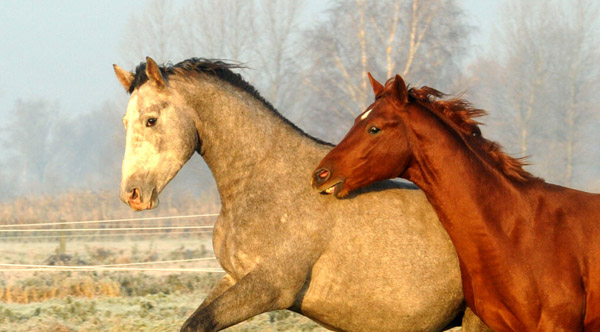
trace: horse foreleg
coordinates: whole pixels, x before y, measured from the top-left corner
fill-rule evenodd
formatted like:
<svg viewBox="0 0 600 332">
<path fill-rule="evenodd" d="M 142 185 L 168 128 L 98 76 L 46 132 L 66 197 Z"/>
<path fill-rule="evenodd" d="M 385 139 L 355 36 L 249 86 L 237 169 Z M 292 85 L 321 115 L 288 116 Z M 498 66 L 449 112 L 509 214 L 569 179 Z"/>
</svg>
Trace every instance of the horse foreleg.
<svg viewBox="0 0 600 332">
<path fill-rule="evenodd" d="M 217 283 L 210 291 L 204 299 L 200 305 L 190 317 L 191 318 L 197 315 L 197 313 L 203 309 L 208 305 L 216 298 L 222 294 L 233 285 L 236 284 L 232 277 L 228 274 L 227 274 L 217 282 Z"/>
<path fill-rule="evenodd" d="M 220 283 L 217 287 L 224 291 L 219 295 L 216 290 L 211 291 L 212 302 L 209 298 L 189 317 L 181 328 L 181 332 L 209 332 L 218 331 L 264 312 L 288 308 L 293 304 L 296 288 L 301 288 L 302 282 L 294 283 L 289 287 L 274 284 L 285 280 L 273 280 L 273 278 L 267 278 L 268 274 L 256 270 L 251 272 L 238 281 L 227 287 L 227 282 Z"/>
</svg>

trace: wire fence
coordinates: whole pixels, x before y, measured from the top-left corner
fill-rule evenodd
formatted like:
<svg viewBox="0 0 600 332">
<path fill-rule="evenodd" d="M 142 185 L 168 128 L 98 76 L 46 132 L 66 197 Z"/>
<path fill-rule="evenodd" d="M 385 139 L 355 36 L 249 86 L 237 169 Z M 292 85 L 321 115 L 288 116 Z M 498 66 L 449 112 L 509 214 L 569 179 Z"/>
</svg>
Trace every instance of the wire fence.
<svg viewBox="0 0 600 332">
<path fill-rule="evenodd" d="M 84 228 L 80 226 L 95 224 L 104 224 L 122 222 L 134 223 L 139 222 L 186 219 L 196 219 L 214 217 L 219 214 L 202 214 L 175 216 L 97 220 L 64 221 L 22 224 L 10 224 L 0 225 L 0 240 L 41 240 L 58 239 L 63 240 L 77 238 L 113 237 L 152 236 L 189 236 L 195 234 L 212 234 L 213 225 L 158 226 L 124 227 L 104 227 Z M 75 272 L 92 271 L 96 272 L 111 271 L 140 272 L 148 271 L 169 272 L 188 272 L 223 273 L 222 269 L 218 267 L 180 267 L 189 263 L 208 262 L 216 262 L 216 257 L 200 257 L 187 259 L 95 265 L 56 265 L 0 263 L 0 272 Z M 176 267 L 161 267 L 174 264 L 180 265 Z M 68 225 L 81 227 L 64 228 Z"/>
<path fill-rule="evenodd" d="M 80 228 L 58 229 L 24 229 L 20 230 L 0 229 L 0 233 L 16 232 L 31 233 L 39 232 L 43 233 L 48 232 L 92 232 L 115 231 L 120 231 L 143 230 L 160 230 L 169 229 L 173 230 L 182 229 L 202 229 L 213 228 L 213 226 L 159 226 L 157 227 L 126 227 L 104 228 Z"/>
<path fill-rule="evenodd" d="M 91 238 L 124 237 L 146 236 L 163 235 L 171 235 L 190 236 L 196 234 L 211 234 L 213 230 L 209 230 L 205 231 L 184 231 L 174 232 L 170 231 L 166 232 L 144 232 L 136 233 L 128 232 L 120 233 L 98 234 L 74 234 L 46 235 L 18 236 L 0 236 L 0 239 L 8 239 L 12 240 L 27 239 L 54 239 L 63 238 L 68 239 Z M 112 231 L 114 229 L 108 229 Z"/>
<path fill-rule="evenodd" d="M 212 229 L 213 225 L 188 225 L 180 226 L 166 225 L 134 227 L 84 227 L 64 228 L 68 225 L 87 226 L 93 224 L 103 224 L 121 222 L 133 223 L 138 222 L 173 220 L 179 220 L 183 219 L 216 217 L 219 214 L 212 213 L 210 214 L 202 214 L 174 216 L 136 218 L 129 218 L 98 220 L 66 221 L 20 224 L 8 224 L 0 225 L 0 239 L 35 239 L 88 237 L 124 236 L 129 235 L 147 235 L 198 234 L 207 233 L 207 230 Z M 94 235 L 85 235 L 82 233 L 94 233 Z M 206 230 L 202 232 L 194 231 L 199 229 Z M 132 231 L 146 231 L 142 232 L 132 233 Z M 161 232 L 149 232 L 151 231 L 163 231 Z M 56 233 L 49 235 L 46 233 Z M 109 234 L 100 234 L 102 233 L 111 233 Z"/>
<path fill-rule="evenodd" d="M 215 212 L 210 214 L 196 214 L 192 215 L 172 216 L 153 217 L 137 218 L 108 219 L 106 220 L 95 220 L 73 221 L 50 222 L 42 223 L 16 224 L 8 224 L 0 225 L 0 229 L 3 228 L 9 228 L 13 227 L 13 232 L 17 229 L 14 228 L 27 227 L 52 226 L 72 225 L 77 224 L 95 224 L 108 223 L 121 222 L 142 221 L 159 220 L 180 219 L 210 217 L 219 216 Z"/>
<path fill-rule="evenodd" d="M 23 271 L 46 271 L 63 272 L 67 271 L 71 272 L 76 271 L 162 271 L 185 272 L 205 272 L 220 273 L 225 272 L 220 268 L 212 267 L 190 268 L 166 268 L 144 267 L 138 267 L 141 266 L 169 264 L 179 263 L 177 264 L 206 261 L 216 261 L 216 257 L 204 257 L 202 258 L 198 258 L 174 260 L 155 261 L 147 262 L 141 262 L 114 264 L 109 264 L 82 266 L 78 265 L 66 266 L 29 264 L 16 264 L 0 263 L 0 272 Z"/>
</svg>

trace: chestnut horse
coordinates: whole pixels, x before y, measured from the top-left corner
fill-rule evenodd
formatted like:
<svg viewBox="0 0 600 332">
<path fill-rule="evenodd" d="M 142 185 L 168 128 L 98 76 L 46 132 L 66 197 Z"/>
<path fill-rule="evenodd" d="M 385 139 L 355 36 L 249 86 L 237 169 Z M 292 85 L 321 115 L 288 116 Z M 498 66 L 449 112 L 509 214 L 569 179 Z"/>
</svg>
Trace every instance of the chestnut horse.
<svg viewBox="0 0 600 332">
<path fill-rule="evenodd" d="M 376 181 L 399 176 L 413 182 L 423 189 L 456 247 L 461 267 L 463 288 L 468 306 L 494 331 L 600 331 L 600 196 L 547 183 L 523 170 L 521 160 L 508 157 L 497 144 L 482 137 L 477 123 L 473 118 L 486 113 L 459 99 L 444 100 L 441 92 L 428 87 L 408 89 L 400 76 L 390 79 L 384 87 L 369 75 L 376 100 L 359 116 L 345 138 L 325 156 L 313 174 L 313 187 L 342 198 L 353 190 Z"/>
</svg>

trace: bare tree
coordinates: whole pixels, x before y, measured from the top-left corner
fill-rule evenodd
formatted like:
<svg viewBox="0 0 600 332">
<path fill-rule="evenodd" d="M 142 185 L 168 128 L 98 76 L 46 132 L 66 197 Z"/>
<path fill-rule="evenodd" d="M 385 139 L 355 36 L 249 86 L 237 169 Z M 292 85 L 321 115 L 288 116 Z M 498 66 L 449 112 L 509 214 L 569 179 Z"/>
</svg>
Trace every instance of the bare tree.
<svg viewBox="0 0 600 332">
<path fill-rule="evenodd" d="M 446 88 L 459 72 L 458 62 L 466 52 L 468 41 L 468 28 L 461 18 L 462 12 L 455 1 L 433 0 L 396 0 L 377 1 L 355 0 L 353 1 L 339 1 L 331 8 L 329 19 L 307 33 L 308 44 L 306 53 L 311 55 L 303 82 L 309 89 L 307 104 L 319 105 L 317 119 L 330 118 L 332 123 L 344 123 L 345 128 L 359 111 L 364 109 L 372 98 L 366 73 L 371 71 L 378 80 L 385 80 L 395 74 L 400 74 L 413 85 L 427 84 L 442 89 Z M 331 135 L 336 133 L 326 132 L 325 136 Z"/>
<path fill-rule="evenodd" d="M 181 23 L 175 31 L 178 35 L 178 48 L 186 58 L 194 56 L 212 58 L 231 59 L 246 62 L 252 57 L 252 45 L 256 43 L 256 35 L 254 27 L 256 12 L 256 5 L 254 1 L 236 1 L 232 0 L 214 1 L 205 0 L 201 1 L 191 1 L 180 10 L 179 17 Z"/>
<path fill-rule="evenodd" d="M 18 179 L 17 175 L 18 165 L 18 159 L 14 156 L 9 156 L 5 149 L 3 153 L 3 157 L 0 161 L 0 201 L 6 200 L 15 197 L 18 193 L 17 181 Z"/>
<path fill-rule="evenodd" d="M 107 190 L 118 186 L 120 177 L 120 166 L 123 153 L 124 132 L 120 123 L 122 115 L 122 109 L 113 102 L 105 102 L 99 107 L 73 117 L 60 119 L 53 128 L 53 137 L 50 143 L 52 148 L 52 154 L 47 162 L 44 185 L 49 188 L 47 192 L 59 192 L 64 189 L 91 190 Z"/>
<path fill-rule="evenodd" d="M 121 143 L 124 138 L 120 124 L 122 109 L 111 103 L 106 103 L 100 108 L 68 118 L 61 115 L 57 104 L 41 100 L 18 101 L 12 116 L 3 130 L 6 134 L 0 144 L 6 152 L 2 162 L 2 178 L 0 184 L 10 184 L 10 188 L 0 188 L 0 196 L 9 197 L 28 195 L 53 194 L 66 190 L 105 190 L 118 186 L 121 157 L 123 148 Z"/>
<path fill-rule="evenodd" d="M 500 30 L 500 36 L 504 50 L 507 52 L 507 59 L 505 63 L 505 72 L 510 74 L 512 81 L 508 93 L 511 98 L 507 100 L 515 111 L 514 122 L 518 123 L 520 142 L 520 153 L 526 156 L 529 152 L 529 140 L 531 125 L 534 115 L 538 115 L 545 110 L 544 99 L 541 95 L 545 90 L 543 84 L 550 79 L 550 69 L 548 64 L 552 55 L 547 48 L 552 44 L 554 29 L 553 23 L 545 19 L 545 15 L 539 14 L 545 11 L 543 3 L 539 1 L 525 3 L 517 1 L 511 1 L 503 10 L 504 24 Z"/>
<path fill-rule="evenodd" d="M 231 60 L 246 64 L 249 69 L 243 71 L 245 78 L 257 87 L 270 102 L 279 107 L 289 105 L 294 97 L 285 87 L 290 85 L 296 72 L 294 58 L 297 53 L 300 36 L 299 23 L 304 11 L 304 1 L 275 0 L 247 1 L 224 0 L 218 2 L 206 0 L 195 1 L 189 0 L 176 10 L 170 0 L 154 0 L 151 6 L 143 9 L 138 16 L 131 17 L 122 46 L 123 56 L 131 58 L 125 62 L 138 61 L 148 55 L 158 54 L 162 62 L 169 60 L 173 62 L 192 57 L 200 57 Z"/>
<path fill-rule="evenodd" d="M 600 53 L 597 48 L 600 19 L 598 5 L 590 1 L 576 1 L 572 4 L 556 3 L 558 12 L 568 14 L 556 17 L 562 28 L 556 42 L 557 47 L 556 51 L 561 53 L 562 67 L 558 68 L 556 80 L 561 82 L 563 101 L 558 110 L 561 114 L 564 125 L 560 129 L 559 137 L 564 151 L 564 178 L 562 182 L 568 186 L 572 184 L 574 164 L 582 157 L 582 151 L 588 151 L 585 147 L 581 146 L 585 139 L 580 129 L 584 124 L 597 120 L 598 102 L 593 86 L 598 87 L 600 73 L 597 67 L 600 60 Z"/>
<path fill-rule="evenodd" d="M 590 0 L 572 0 L 567 2 L 551 1 L 508 2 L 502 13 L 503 20 L 498 32 L 499 41 L 491 44 L 489 53 L 481 57 L 472 65 L 473 85 L 472 90 L 480 90 L 473 95 L 478 107 L 488 108 L 492 114 L 491 127 L 497 128 L 496 135 L 513 151 L 519 151 L 521 156 L 529 156 L 537 173 L 553 181 L 569 186 L 573 185 L 574 168 L 578 165 L 584 165 L 594 151 L 586 142 L 597 141 L 597 133 L 589 128 L 598 124 L 598 98 L 593 87 L 597 86 L 599 78 L 597 66 L 600 56 L 596 46 L 599 25 L 598 6 Z"/>
<path fill-rule="evenodd" d="M 298 74 L 297 65 L 294 59 L 299 54 L 299 48 L 295 46 L 300 42 L 301 35 L 300 26 L 300 19 L 304 13 L 304 1 L 270 0 L 260 2 L 260 24 L 256 26 L 257 35 L 261 36 L 260 43 L 255 49 L 257 58 L 257 67 L 264 71 L 258 84 L 265 98 L 283 111 L 290 109 L 296 100 L 294 91 Z"/>
<path fill-rule="evenodd" d="M 304 2 L 283 0 L 245 1 L 224 0 L 217 3 L 209 1 L 198 1 L 190 3 L 181 14 L 183 24 L 179 28 L 184 57 L 199 56 L 214 58 L 231 59 L 245 64 L 250 68 L 244 71 L 245 78 L 254 84 L 271 103 L 285 111 L 295 97 L 284 87 L 289 86 L 295 71 L 294 56 L 297 52 L 297 43 L 300 36 L 299 27 L 300 19 L 304 11 Z"/>
<path fill-rule="evenodd" d="M 158 62 L 166 62 L 177 58 L 180 54 L 179 42 L 175 36 L 176 26 L 178 21 L 177 16 L 178 11 L 173 0 L 152 0 L 147 7 L 142 7 L 138 13 L 133 15 L 128 22 L 125 35 L 120 44 L 120 53 L 122 54 L 121 65 L 131 67 L 136 65 L 147 56 L 151 56 Z"/>
<path fill-rule="evenodd" d="M 42 185 L 45 179 L 45 170 L 53 152 L 51 148 L 52 129 L 56 121 L 58 110 L 57 104 L 41 100 L 33 101 L 18 101 L 11 119 L 8 120 L 8 125 L 4 127 L 5 139 L 2 143 L 4 149 L 14 156 L 10 163 L 13 168 L 13 174 L 16 178 L 14 192 L 33 194 L 43 192 Z"/>
</svg>

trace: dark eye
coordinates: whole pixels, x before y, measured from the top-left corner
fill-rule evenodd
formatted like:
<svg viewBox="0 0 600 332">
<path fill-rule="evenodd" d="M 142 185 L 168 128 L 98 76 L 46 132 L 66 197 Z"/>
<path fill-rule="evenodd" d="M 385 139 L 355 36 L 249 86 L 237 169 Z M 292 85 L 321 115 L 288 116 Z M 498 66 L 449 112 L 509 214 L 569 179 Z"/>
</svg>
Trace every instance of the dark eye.
<svg viewBox="0 0 600 332">
<path fill-rule="evenodd" d="M 374 126 L 372 126 L 368 129 L 368 133 L 372 135 L 375 135 L 381 132 L 381 131 L 378 127 Z"/>
<path fill-rule="evenodd" d="M 146 123 L 146 127 L 153 127 L 156 123 L 157 122 L 157 118 L 149 118 Z"/>
</svg>

